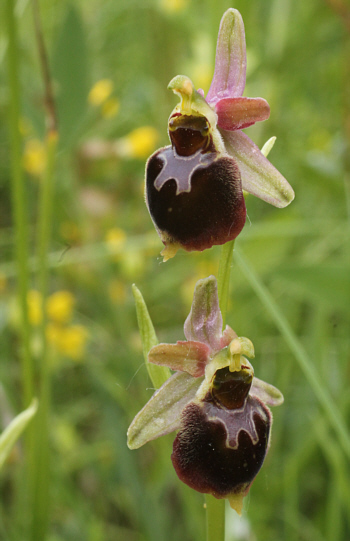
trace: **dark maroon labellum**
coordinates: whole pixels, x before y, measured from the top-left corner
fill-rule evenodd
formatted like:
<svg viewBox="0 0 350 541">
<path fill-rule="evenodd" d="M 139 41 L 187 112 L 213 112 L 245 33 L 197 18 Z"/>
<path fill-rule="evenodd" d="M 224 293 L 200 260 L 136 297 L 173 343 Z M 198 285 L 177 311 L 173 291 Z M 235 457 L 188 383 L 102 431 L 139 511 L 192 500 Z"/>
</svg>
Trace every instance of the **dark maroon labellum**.
<svg viewBox="0 0 350 541">
<path fill-rule="evenodd" d="M 188 251 L 197 250 L 201 251 L 218 244 L 223 244 L 235 238 L 243 228 L 246 217 L 246 209 L 241 184 L 240 172 L 235 160 L 231 157 L 218 153 L 215 149 L 207 120 L 204 116 L 184 115 L 177 113 L 169 120 L 169 134 L 173 145 L 158 150 L 150 157 L 146 166 L 146 202 L 153 221 L 165 245 L 179 245 Z"/>
<path fill-rule="evenodd" d="M 244 408 L 240 410 L 227 410 L 206 402 L 200 403 L 192 402 L 187 405 L 182 414 L 182 426 L 173 444 L 172 462 L 179 478 L 193 489 L 203 493 L 209 493 L 217 497 L 221 498 L 247 491 L 261 467 L 267 452 L 271 421 L 271 416 L 267 407 L 255 398 L 248 396 Z"/>
</svg>

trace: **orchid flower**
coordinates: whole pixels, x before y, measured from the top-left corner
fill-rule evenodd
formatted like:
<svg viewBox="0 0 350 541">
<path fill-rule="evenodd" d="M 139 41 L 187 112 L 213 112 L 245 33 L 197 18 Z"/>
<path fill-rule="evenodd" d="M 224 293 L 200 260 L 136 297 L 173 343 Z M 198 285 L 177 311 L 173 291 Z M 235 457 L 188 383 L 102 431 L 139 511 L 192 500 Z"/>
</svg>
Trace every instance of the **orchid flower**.
<svg viewBox="0 0 350 541">
<path fill-rule="evenodd" d="M 218 37 L 214 77 L 206 99 L 202 90 L 196 91 L 192 82 L 188 77 L 181 75 L 173 78 L 168 87 L 182 99 L 170 115 L 168 129 L 171 145 L 158 150 L 147 160 L 145 195 L 147 207 L 159 235 L 165 247 L 162 253 L 165 261 L 174 256 L 180 247 L 188 251 L 201 250 L 235 239 L 242 229 L 247 218 L 243 190 L 252 194 L 277 207 L 285 207 L 294 199 L 294 192 L 287 181 L 242 130 L 258 121 L 267 119 L 271 111 L 265 99 L 242 97 L 246 80 L 246 50 L 244 26 L 240 13 L 234 9 L 228 9 L 222 19 Z"/>
<path fill-rule="evenodd" d="M 222 317 L 219 307 L 216 278 L 212 276 L 197 282 L 191 310 L 184 326 L 185 341 L 179 341 L 175 344 L 159 344 L 151 348 L 148 355 L 149 362 L 168 367 L 176 371 L 152 397 L 131 423 L 128 432 L 128 447 L 135 450 L 147 442 L 178 429 L 173 446 L 172 461 L 176 472 L 180 479 L 192 488 L 202 493 L 208 493 L 219 499 L 228 498 L 231 506 L 241 515 L 243 500 L 262 465 L 269 447 L 272 419 L 268 405 L 277 406 L 283 402 L 283 396 L 276 388 L 255 377 L 253 367 L 246 357 L 254 357 L 254 346 L 248 338 L 238 337 L 228 325 L 222 333 Z"/>
</svg>

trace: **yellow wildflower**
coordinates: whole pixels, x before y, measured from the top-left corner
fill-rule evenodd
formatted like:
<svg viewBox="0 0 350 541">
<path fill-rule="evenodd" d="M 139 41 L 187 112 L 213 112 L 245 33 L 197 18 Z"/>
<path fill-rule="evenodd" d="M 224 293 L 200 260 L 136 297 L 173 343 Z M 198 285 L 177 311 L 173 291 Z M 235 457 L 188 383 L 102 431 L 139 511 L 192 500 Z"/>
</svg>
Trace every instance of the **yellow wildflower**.
<svg viewBox="0 0 350 541">
<path fill-rule="evenodd" d="M 109 284 L 108 289 L 109 295 L 112 301 L 113 302 L 117 304 L 122 304 L 125 302 L 126 298 L 126 289 L 125 284 L 121 281 L 117 279 L 113 279 Z"/>
<path fill-rule="evenodd" d="M 185 0 L 161 0 L 160 4 L 164 11 L 171 13 L 179 12 L 180 11 L 186 7 L 187 1 Z"/>
<path fill-rule="evenodd" d="M 120 256 L 120 260 L 121 268 L 124 274 L 127 278 L 131 279 L 135 278 L 139 276 L 144 272 L 145 264 L 145 259 L 144 254 L 140 253 L 140 251 L 133 250 L 124 251 Z"/>
<path fill-rule="evenodd" d="M 120 107 L 120 104 L 118 99 L 114 97 L 111 97 L 104 102 L 102 106 L 101 112 L 103 117 L 108 118 L 114 117 L 118 112 Z"/>
<path fill-rule="evenodd" d="M 50 319 L 57 323 L 67 323 L 71 319 L 74 305 L 75 301 L 73 294 L 68 291 L 62 290 L 54 293 L 47 299 L 47 314 Z"/>
<path fill-rule="evenodd" d="M 158 131 L 153 126 L 143 126 L 132 131 L 120 141 L 120 153 L 126 157 L 145 159 L 155 150 L 159 137 Z"/>
<path fill-rule="evenodd" d="M 41 323 L 43 315 L 42 312 L 42 296 L 40 292 L 36 290 L 30 290 L 27 295 L 28 314 L 28 318 L 29 322 L 33 325 L 38 325 Z"/>
<path fill-rule="evenodd" d="M 63 328 L 60 326 L 54 323 L 48 322 L 46 328 L 46 338 L 49 344 L 55 348 L 55 349 L 59 349 L 60 339 L 61 341 L 62 332 Z"/>
<path fill-rule="evenodd" d="M 36 139 L 31 139 L 26 142 L 24 150 L 23 161 L 23 166 L 26 171 L 30 174 L 37 177 L 41 176 L 45 169 L 46 165 L 46 152 L 44 144 L 40 140 Z"/>
<path fill-rule="evenodd" d="M 88 331 L 85 326 L 79 325 L 72 325 L 68 327 L 62 328 L 57 340 L 57 347 L 60 352 L 70 358 L 77 361 L 82 360 L 83 355 L 84 356 L 86 344 L 88 337 Z"/>
<path fill-rule="evenodd" d="M 117 250 L 122 247 L 125 243 L 126 239 L 126 235 L 125 231 L 120 228 L 113 228 L 107 231 L 105 239 L 108 247 L 111 251 Z"/>
<path fill-rule="evenodd" d="M 91 105 L 95 106 L 99 106 L 107 100 L 111 94 L 113 90 L 113 82 L 109 79 L 102 79 L 95 83 L 91 89 L 88 96 L 88 101 Z"/>
</svg>

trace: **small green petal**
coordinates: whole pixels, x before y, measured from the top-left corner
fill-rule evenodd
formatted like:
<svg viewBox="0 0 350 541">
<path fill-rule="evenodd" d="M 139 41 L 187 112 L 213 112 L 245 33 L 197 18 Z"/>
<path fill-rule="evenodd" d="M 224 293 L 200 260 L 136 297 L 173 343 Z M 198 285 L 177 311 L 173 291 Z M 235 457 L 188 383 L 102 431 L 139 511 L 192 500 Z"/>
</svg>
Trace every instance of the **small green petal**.
<svg viewBox="0 0 350 541">
<path fill-rule="evenodd" d="M 274 136 L 272 137 L 266 141 L 261 150 L 261 153 L 266 157 L 268 156 L 274 145 L 276 140 L 276 136 Z"/>
<path fill-rule="evenodd" d="M 190 313 L 185 322 L 184 331 L 187 340 L 201 342 L 207 345 L 213 350 L 220 350 L 220 340 L 222 332 L 222 317 L 220 312 L 216 278 L 210 275 L 208 278 L 199 280 L 196 284 Z"/>
</svg>

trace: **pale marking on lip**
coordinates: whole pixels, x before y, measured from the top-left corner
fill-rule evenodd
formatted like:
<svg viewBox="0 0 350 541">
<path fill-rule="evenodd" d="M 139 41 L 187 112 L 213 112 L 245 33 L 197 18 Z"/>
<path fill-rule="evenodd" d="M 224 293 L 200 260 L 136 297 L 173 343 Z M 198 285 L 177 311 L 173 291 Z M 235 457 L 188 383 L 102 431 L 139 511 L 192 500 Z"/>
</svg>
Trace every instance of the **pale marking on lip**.
<svg viewBox="0 0 350 541">
<path fill-rule="evenodd" d="M 156 156 L 163 161 L 164 165 L 161 171 L 157 176 L 154 182 L 155 188 L 159 191 L 168 180 L 174 179 L 177 186 L 176 195 L 186 192 L 189 193 L 191 190 L 191 181 L 193 173 L 199 168 L 203 168 L 214 162 L 217 158 L 217 153 L 207 153 L 203 154 L 200 150 L 191 156 L 180 156 L 171 149 L 170 145 Z M 171 151 L 171 160 L 168 160 L 167 156 Z"/>
</svg>

